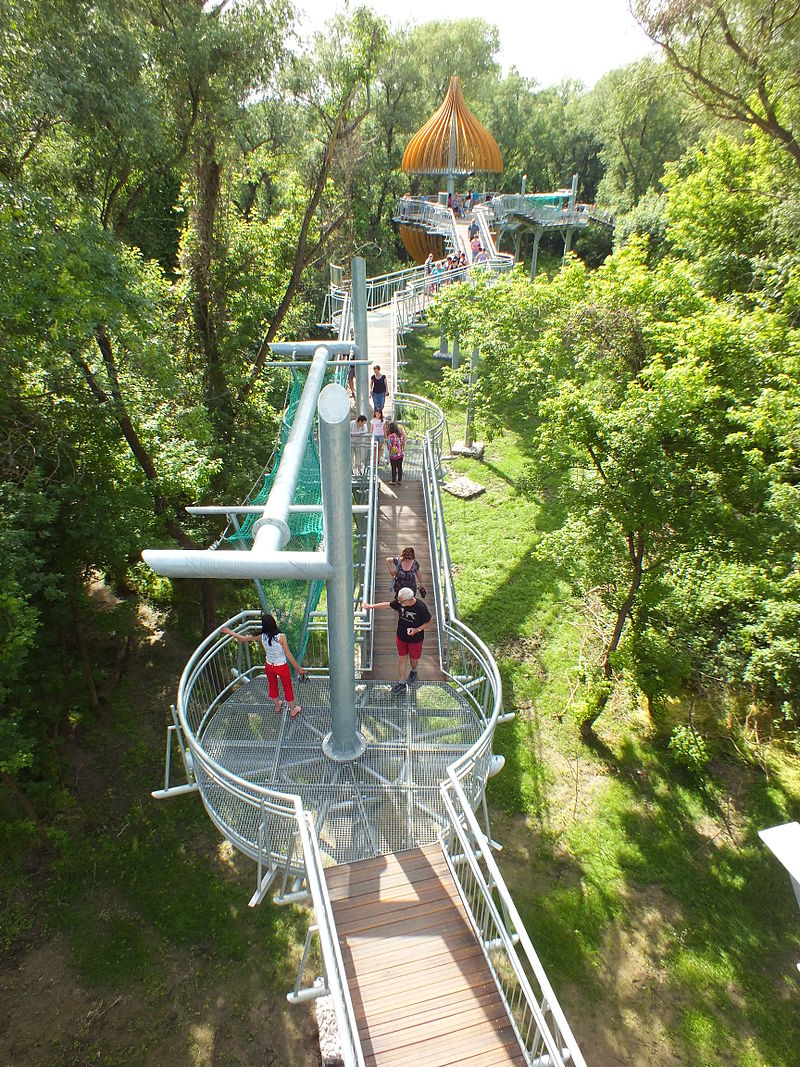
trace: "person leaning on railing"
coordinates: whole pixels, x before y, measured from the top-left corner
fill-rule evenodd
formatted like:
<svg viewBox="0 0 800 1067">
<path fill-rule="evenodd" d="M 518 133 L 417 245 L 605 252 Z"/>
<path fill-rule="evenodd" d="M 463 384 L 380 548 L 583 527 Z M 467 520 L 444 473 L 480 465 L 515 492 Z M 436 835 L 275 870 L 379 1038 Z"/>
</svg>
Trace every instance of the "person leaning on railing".
<svg viewBox="0 0 800 1067">
<path fill-rule="evenodd" d="M 280 715 L 284 701 L 279 697 L 278 681 L 280 680 L 285 700 L 290 704 L 290 717 L 295 718 L 302 710 L 301 704 L 295 703 L 289 666 L 290 662 L 301 677 L 306 677 L 306 670 L 299 664 L 290 651 L 285 635 L 280 632 L 276 621 L 272 615 L 261 613 L 261 634 L 241 634 L 225 626 L 221 627 L 221 632 L 242 643 L 261 642 L 265 653 L 265 671 L 269 687 L 269 697 L 273 700 L 276 714 Z"/>
</svg>

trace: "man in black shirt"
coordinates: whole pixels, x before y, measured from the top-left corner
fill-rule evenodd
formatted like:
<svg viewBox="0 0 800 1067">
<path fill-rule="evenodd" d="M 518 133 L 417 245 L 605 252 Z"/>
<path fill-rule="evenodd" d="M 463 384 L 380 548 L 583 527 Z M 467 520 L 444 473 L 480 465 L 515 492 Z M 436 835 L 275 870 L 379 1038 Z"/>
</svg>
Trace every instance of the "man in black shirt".
<svg viewBox="0 0 800 1067">
<path fill-rule="evenodd" d="M 396 640 L 399 658 L 398 681 L 393 688 L 393 692 L 398 693 L 403 691 L 407 684 L 405 677 L 408 661 L 410 661 L 410 670 L 407 681 L 412 683 L 416 681 L 418 663 L 422 650 L 425 630 L 431 625 L 432 617 L 425 603 L 415 597 L 413 591 L 406 586 L 398 591 L 396 599 L 392 601 L 370 604 L 364 601 L 362 605 L 364 610 L 390 608 L 398 613 Z"/>
</svg>

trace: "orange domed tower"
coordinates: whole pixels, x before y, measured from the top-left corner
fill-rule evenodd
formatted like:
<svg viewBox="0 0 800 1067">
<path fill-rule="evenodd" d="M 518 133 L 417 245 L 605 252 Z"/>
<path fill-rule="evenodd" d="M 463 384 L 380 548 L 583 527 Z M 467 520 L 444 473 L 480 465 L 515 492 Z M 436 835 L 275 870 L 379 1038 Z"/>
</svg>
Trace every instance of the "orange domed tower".
<svg viewBox="0 0 800 1067">
<path fill-rule="evenodd" d="M 492 136 L 466 106 L 461 90 L 459 77 L 452 76 L 446 97 L 438 110 L 410 139 L 402 159 L 402 171 L 413 174 L 447 175 L 448 181 L 448 192 L 452 194 L 455 176 L 478 172 L 502 172 L 502 161 L 498 145 Z"/>
<path fill-rule="evenodd" d="M 438 110 L 411 138 L 405 150 L 401 166 L 403 171 L 410 174 L 446 176 L 448 194 L 454 193 L 455 177 L 480 172 L 502 172 L 503 166 L 498 145 L 492 136 L 471 112 L 464 101 L 458 76 L 452 76 L 446 97 Z M 437 260 L 443 257 L 444 251 L 442 236 L 412 222 L 400 222 L 400 235 L 406 249 L 417 262 L 422 263 L 431 252 Z"/>
</svg>

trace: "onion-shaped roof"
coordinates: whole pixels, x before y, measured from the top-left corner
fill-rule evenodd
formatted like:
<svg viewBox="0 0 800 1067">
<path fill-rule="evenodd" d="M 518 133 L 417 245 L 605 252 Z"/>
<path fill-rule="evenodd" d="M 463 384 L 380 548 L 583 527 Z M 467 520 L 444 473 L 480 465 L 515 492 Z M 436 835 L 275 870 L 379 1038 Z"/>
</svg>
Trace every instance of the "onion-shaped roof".
<svg viewBox="0 0 800 1067">
<path fill-rule="evenodd" d="M 502 161 L 498 145 L 492 136 L 475 117 L 465 103 L 460 86 L 460 77 L 452 76 L 446 97 L 437 112 L 413 135 L 406 148 L 402 162 L 402 171 L 415 174 L 468 174 L 475 171 L 503 172 Z"/>
</svg>

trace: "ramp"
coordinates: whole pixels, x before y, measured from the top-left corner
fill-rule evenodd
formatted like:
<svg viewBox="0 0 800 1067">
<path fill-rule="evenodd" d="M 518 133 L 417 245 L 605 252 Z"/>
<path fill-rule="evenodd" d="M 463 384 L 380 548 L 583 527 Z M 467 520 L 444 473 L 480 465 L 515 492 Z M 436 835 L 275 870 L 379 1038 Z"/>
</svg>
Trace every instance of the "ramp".
<svg viewBox="0 0 800 1067">
<path fill-rule="evenodd" d="M 326 877 L 366 1067 L 457 1067 L 490 1067 L 525 1063 L 517 1038 L 481 948 L 476 939 L 445 856 L 438 844 L 328 869 Z"/>
</svg>

